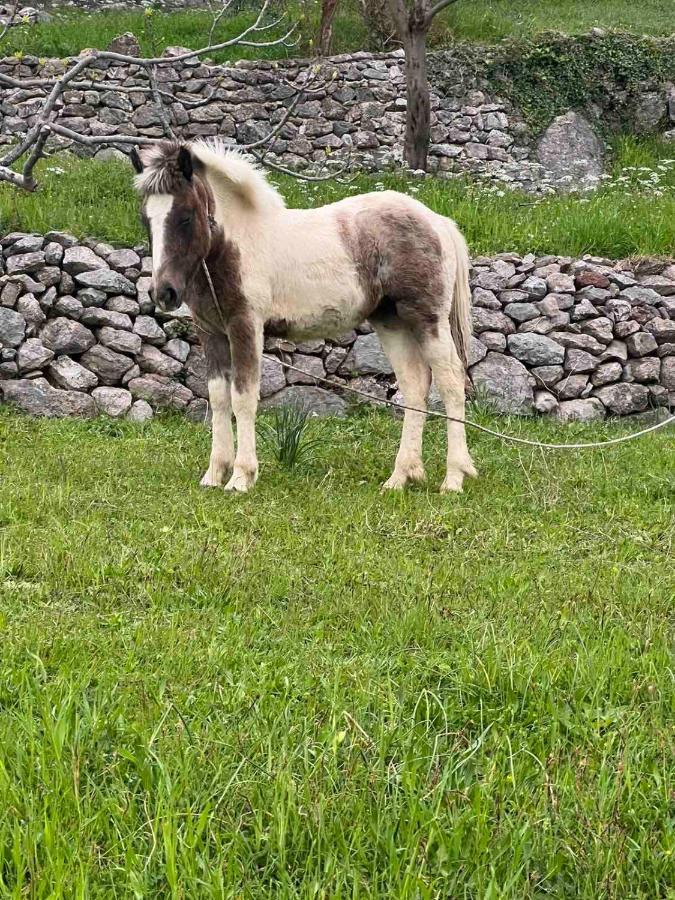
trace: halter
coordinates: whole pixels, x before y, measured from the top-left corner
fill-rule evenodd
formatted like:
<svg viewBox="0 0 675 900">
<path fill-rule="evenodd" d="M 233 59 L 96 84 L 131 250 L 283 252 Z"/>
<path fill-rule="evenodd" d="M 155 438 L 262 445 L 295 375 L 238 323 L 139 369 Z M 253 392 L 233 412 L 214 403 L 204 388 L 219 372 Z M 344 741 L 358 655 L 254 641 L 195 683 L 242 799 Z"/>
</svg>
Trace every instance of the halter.
<svg viewBox="0 0 675 900">
<path fill-rule="evenodd" d="M 201 263 L 202 269 L 207 281 L 212 299 L 217 311 L 223 327 L 224 335 L 227 331 L 225 316 L 215 290 L 211 276 L 205 258 L 202 258 Z M 218 333 L 204 327 L 203 320 L 199 321 L 196 315 L 195 319 L 199 328 L 206 333 L 210 335 L 215 335 Z M 207 216 L 209 226 L 212 232 L 217 228 L 217 223 L 213 214 L 209 213 Z"/>
</svg>

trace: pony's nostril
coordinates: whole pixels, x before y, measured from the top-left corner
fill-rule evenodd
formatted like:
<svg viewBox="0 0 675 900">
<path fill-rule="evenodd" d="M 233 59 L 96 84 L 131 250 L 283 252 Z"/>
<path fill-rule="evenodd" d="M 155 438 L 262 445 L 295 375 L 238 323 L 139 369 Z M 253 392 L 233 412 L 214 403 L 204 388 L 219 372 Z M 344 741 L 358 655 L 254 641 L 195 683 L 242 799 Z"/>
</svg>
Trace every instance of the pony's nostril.
<svg viewBox="0 0 675 900">
<path fill-rule="evenodd" d="M 166 285 L 157 292 L 157 301 L 161 307 L 170 310 L 177 308 L 179 304 L 177 291 L 171 285 Z"/>
</svg>

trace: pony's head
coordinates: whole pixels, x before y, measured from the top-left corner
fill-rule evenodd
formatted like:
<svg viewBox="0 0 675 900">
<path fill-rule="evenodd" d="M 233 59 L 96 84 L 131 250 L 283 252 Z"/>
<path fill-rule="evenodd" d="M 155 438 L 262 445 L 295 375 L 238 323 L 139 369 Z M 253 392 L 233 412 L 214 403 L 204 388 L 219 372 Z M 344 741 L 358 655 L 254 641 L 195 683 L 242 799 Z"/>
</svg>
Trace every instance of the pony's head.
<svg viewBox="0 0 675 900">
<path fill-rule="evenodd" d="M 196 275 L 202 261 L 208 256 L 215 228 L 213 195 L 206 179 L 202 177 L 203 163 L 196 157 L 187 144 L 169 141 L 162 141 L 132 154 L 132 161 L 137 173 L 135 184 L 142 198 L 142 218 L 148 230 L 152 257 L 152 298 L 159 308 L 166 311 L 176 310 L 183 301 L 186 290 Z"/>
</svg>

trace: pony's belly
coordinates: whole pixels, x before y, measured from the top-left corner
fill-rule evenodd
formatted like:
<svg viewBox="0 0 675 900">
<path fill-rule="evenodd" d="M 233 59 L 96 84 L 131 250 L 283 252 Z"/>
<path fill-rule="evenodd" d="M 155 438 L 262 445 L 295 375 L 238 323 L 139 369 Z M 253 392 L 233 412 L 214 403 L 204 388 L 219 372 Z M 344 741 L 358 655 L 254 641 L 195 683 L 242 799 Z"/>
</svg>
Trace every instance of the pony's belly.
<svg viewBox="0 0 675 900">
<path fill-rule="evenodd" d="M 266 335 L 287 338 L 295 341 L 313 338 L 328 338 L 342 335 L 359 325 L 364 319 L 363 312 L 354 305 L 348 304 L 343 307 L 331 306 L 322 306 L 313 311 L 305 310 L 291 310 L 277 318 L 273 317 L 267 320 L 265 326 Z"/>
</svg>

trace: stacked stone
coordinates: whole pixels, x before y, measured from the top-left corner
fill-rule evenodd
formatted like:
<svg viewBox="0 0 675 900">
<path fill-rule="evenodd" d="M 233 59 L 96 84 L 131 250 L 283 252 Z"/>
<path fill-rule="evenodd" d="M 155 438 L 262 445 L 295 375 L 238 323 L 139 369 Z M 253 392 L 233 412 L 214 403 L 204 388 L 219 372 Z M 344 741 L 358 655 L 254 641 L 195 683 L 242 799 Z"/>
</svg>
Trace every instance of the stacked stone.
<svg viewBox="0 0 675 900">
<path fill-rule="evenodd" d="M 384 54 L 361 52 L 333 57 L 324 64 L 324 89 L 314 93 L 298 105 L 271 145 L 270 160 L 297 169 L 347 158 L 354 167 L 379 170 L 401 165 L 406 105 L 402 50 Z M 262 139 L 285 113 L 296 92 L 288 83 L 305 77 L 311 60 L 239 62 L 231 67 L 213 65 L 194 59 L 157 68 L 162 90 L 173 95 L 174 103 L 168 102 L 166 113 L 175 132 L 186 139 L 219 135 L 239 145 Z M 437 171 L 466 171 L 493 175 L 531 190 L 547 183 L 546 169 L 529 158 L 532 152 L 525 139 L 527 131 L 519 117 L 509 114 L 503 101 L 480 90 L 465 91 L 463 96 L 431 94 L 432 117 L 429 169 Z M 95 74 L 108 90 L 68 90 L 63 95 L 59 122 L 82 135 L 123 134 L 155 138 L 165 137 L 160 115 L 141 67 L 100 61 Z M 0 90 L 0 142 L 9 143 L 33 125 L 44 95 L 40 88 Z M 29 56 L 0 60 L 0 73 L 22 78 L 55 75 L 65 70 L 61 60 L 41 61 Z M 97 153 L 105 157 L 124 155 L 120 150 L 104 148 Z M 165 56 L 176 56 L 182 48 L 167 48 Z"/>
<path fill-rule="evenodd" d="M 635 266 L 590 256 L 578 261 L 566 257 L 502 254 L 495 259 L 481 258 L 474 260 L 473 287 L 474 358 L 470 373 L 475 388 L 485 391 L 501 411 L 513 413 L 552 412 L 562 420 L 585 420 L 643 412 L 651 408 L 675 405 L 675 265 L 657 260 L 643 260 Z"/>
<path fill-rule="evenodd" d="M 1 240 L 3 273 L 0 279 L 0 393 L 30 413 L 47 416 L 104 414 L 142 421 L 163 407 L 183 411 L 192 419 L 203 420 L 207 411 L 204 355 L 187 308 L 166 316 L 157 312 L 149 296 L 151 261 L 142 247 L 116 249 L 104 243 L 80 242 L 61 231 L 43 235 L 12 233 Z M 645 260 L 633 267 L 601 259 L 502 255 L 474 260 L 472 275 L 474 337 L 471 344 L 469 374 L 475 390 L 505 413 L 553 413 L 562 420 L 624 415 L 675 404 L 675 264 Z M 262 407 L 300 401 L 317 413 L 344 414 L 350 396 L 341 389 L 350 385 L 381 400 L 398 397 L 395 376 L 374 332 L 367 325 L 336 340 L 292 341 L 268 338 L 265 349 L 277 359 L 264 359 L 261 386 Z M 285 370 L 281 362 L 290 363 L 303 371 Z"/>
</svg>

